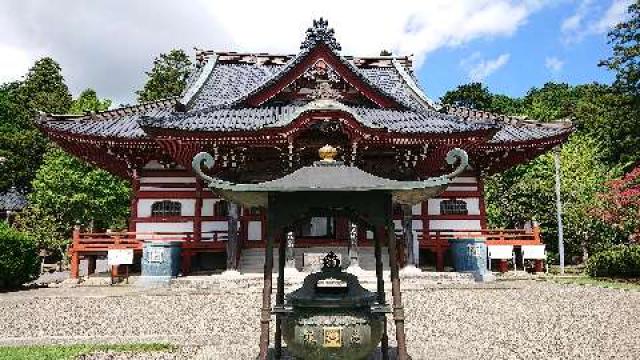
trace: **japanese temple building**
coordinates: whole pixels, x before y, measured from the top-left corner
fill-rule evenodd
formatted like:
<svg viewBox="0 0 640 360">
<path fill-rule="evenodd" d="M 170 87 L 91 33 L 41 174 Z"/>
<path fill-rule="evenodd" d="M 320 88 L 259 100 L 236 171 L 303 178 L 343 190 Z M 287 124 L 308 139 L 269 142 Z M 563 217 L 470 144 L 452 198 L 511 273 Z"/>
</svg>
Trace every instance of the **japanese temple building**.
<svg viewBox="0 0 640 360">
<path fill-rule="evenodd" d="M 540 244 L 538 228 L 517 230 L 487 230 L 483 178 L 532 159 L 566 140 L 574 129 L 569 122 L 541 123 L 464 108 L 441 106 L 433 102 L 423 91 L 414 74 L 411 57 L 392 56 L 362 57 L 341 55 L 341 47 L 326 21 L 319 20 L 308 30 L 297 55 L 198 51 L 195 66 L 182 96 L 78 116 L 43 114 L 39 122 L 40 129 L 66 151 L 96 166 L 130 181 L 133 189 L 128 232 L 95 234 L 75 232 L 71 251 L 74 277 L 78 275 L 78 261 L 86 257 L 94 267 L 96 256 L 103 256 L 108 248 L 119 247 L 141 249 L 141 238 L 162 237 L 182 239 L 182 273 L 219 266 L 247 271 L 254 265 L 261 272 L 259 261 L 265 244 L 265 211 L 259 208 L 240 207 L 210 191 L 193 172 L 191 162 L 195 155 L 206 150 L 216 159 L 212 172 L 218 178 L 237 183 L 257 183 L 281 178 L 318 160 L 318 150 L 328 143 L 337 149 L 336 159 L 378 177 L 404 181 L 419 180 L 448 173 L 452 168 L 443 160 L 450 150 L 457 147 L 468 152 L 470 166 L 436 197 L 414 206 L 397 206 L 395 214 L 396 229 L 405 239 L 402 253 L 409 254 L 408 263 L 433 264 L 440 271 L 446 265 L 447 240 L 452 234 L 474 231 L 499 244 L 521 245 Z M 351 227 L 346 217 L 312 217 L 295 231 L 297 267 L 304 267 L 304 252 L 316 252 L 327 247 L 346 248 Z M 362 253 L 371 247 L 374 232 L 358 228 L 357 238 Z"/>
</svg>

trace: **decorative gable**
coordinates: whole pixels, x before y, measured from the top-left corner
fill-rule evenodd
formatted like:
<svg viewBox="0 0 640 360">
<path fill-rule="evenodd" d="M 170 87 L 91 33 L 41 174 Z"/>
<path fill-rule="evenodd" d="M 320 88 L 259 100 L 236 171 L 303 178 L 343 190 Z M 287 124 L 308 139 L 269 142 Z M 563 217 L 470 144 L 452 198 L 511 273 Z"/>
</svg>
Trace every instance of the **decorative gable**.
<svg viewBox="0 0 640 360">
<path fill-rule="evenodd" d="M 333 100 L 356 105 L 374 105 L 380 108 L 401 108 L 405 107 L 384 90 L 373 83 L 345 58 L 337 53 L 341 48 L 335 38 L 333 29 L 329 28 L 327 21 L 322 19 L 313 22 L 313 27 L 308 29 L 299 54 L 288 62 L 281 71 L 270 78 L 241 99 L 236 105 L 242 103 L 252 106 L 261 106 L 267 103 L 276 103 L 281 104 L 305 102 L 322 99 L 327 100 Z"/>
<path fill-rule="evenodd" d="M 280 90 L 274 97 L 267 102 L 268 105 L 289 104 L 302 104 L 316 100 L 329 100 L 338 101 L 349 105 L 376 106 L 376 103 L 372 101 L 344 78 L 340 74 L 334 67 L 329 64 L 322 58 L 318 58 L 315 62 L 304 71 L 300 76 Z"/>
</svg>

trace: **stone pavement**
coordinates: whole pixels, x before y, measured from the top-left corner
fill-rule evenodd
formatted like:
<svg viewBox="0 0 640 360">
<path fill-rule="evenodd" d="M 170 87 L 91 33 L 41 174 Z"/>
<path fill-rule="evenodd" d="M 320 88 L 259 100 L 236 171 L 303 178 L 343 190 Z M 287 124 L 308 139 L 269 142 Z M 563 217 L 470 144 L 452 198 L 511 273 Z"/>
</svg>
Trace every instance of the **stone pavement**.
<svg viewBox="0 0 640 360">
<path fill-rule="evenodd" d="M 437 284 L 416 280 L 407 284 L 403 297 L 406 308 L 408 344 L 413 359 L 528 359 L 532 358 L 573 359 L 631 359 L 640 354 L 640 292 L 560 284 L 530 280 L 502 281 L 491 284 Z M 260 288 L 247 284 L 204 288 L 182 286 L 163 289 L 142 289 L 131 286 L 60 288 L 40 289 L 0 294 L 0 345 L 38 344 L 168 342 L 187 347 L 182 352 L 162 357 L 169 359 L 252 359 L 257 352 L 260 302 Z M 394 324 L 390 323 L 390 339 L 394 337 Z"/>
</svg>

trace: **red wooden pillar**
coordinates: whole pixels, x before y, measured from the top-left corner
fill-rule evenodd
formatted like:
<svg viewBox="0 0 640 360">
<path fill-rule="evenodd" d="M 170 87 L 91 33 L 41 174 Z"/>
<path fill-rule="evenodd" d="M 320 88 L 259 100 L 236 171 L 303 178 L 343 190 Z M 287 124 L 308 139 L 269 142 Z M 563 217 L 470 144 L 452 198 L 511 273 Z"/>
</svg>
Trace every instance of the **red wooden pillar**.
<svg viewBox="0 0 640 360">
<path fill-rule="evenodd" d="M 508 270 L 508 261 L 504 259 L 500 259 L 498 263 L 498 271 L 502 273 L 506 273 Z"/>
<path fill-rule="evenodd" d="M 80 237 L 80 230 L 79 226 L 75 226 L 73 231 L 72 240 L 72 245 L 70 251 L 71 255 L 70 268 L 70 277 L 74 279 L 79 278 L 79 270 L 80 260 L 78 252 L 78 249 Z"/>
<path fill-rule="evenodd" d="M 71 256 L 70 276 L 75 279 L 79 278 L 79 268 L 80 262 L 79 255 L 74 251 Z"/>
<path fill-rule="evenodd" d="M 534 263 L 534 271 L 535 273 L 539 273 L 544 271 L 543 264 L 543 260 L 537 259 Z"/>
<path fill-rule="evenodd" d="M 203 196 L 203 185 L 201 180 L 197 178 L 196 183 L 196 193 L 194 218 L 193 227 L 193 240 L 196 242 L 200 242 L 202 238 L 202 218 Z"/>
<path fill-rule="evenodd" d="M 130 208 L 130 212 L 129 231 L 134 233 L 136 230 L 136 220 L 138 216 L 138 206 L 140 186 L 140 181 L 137 169 L 134 168 L 132 176 L 132 195 Z"/>
<path fill-rule="evenodd" d="M 181 254 L 181 271 L 183 275 L 189 274 L 191 270 L 193 251 L 191 246 L 194 242 L 196 245 L 202 241 L 202 218 L 203 196 L 203 184 L 200 179 L 196 179 L 194 215 L 193 222 L 192 236 L 187 236 L 183 244 Z"/>
<path fill-rule="evenodd" d="M 436 252 L 436 270 L 441 272 L 445 270 L 445 261 L 444 261 L 446 249 L 444 249 L 439 246 L 438 245 Z"/>
<path fill-rule="evenodd" d="M 487 227 L 487 219 L 485 199 L 484 182 L 479 173 L 477 176 L 478 181 L 479 199 L 479 208 L 481 219 L 481 229 L 486 229 Z"/>
<path fill-rule="evenodd" d="M 118 278 L 120 273 L 119 268 L 121 267 L 118 265 L 112 265 L 111 270 L 111 277 L 114 278 Z"/>
<path fill-rule="evenodd" d="M 542 241 L 540 235 L 540 231 L 541 233 L 540 227 L 538 223 L 534 221 L 532 231 L 534 239 L 536 242 L 542 244 Z"/>
<path fill-rule="evenodd" d="M 340 216 L 341 217 L 336 217 L 336 224 L 335 239 L 338 240 L 344 240 L 349 239 L 349 222 L 348 218 Z"/>
<path fill-rule="evenodd" d="M 88 269 L 87 274 L 90 275 L 94 274 L 96 269 L 96 256 L 89 256 L 87 257 L 88 263 Z"/>
</svg>

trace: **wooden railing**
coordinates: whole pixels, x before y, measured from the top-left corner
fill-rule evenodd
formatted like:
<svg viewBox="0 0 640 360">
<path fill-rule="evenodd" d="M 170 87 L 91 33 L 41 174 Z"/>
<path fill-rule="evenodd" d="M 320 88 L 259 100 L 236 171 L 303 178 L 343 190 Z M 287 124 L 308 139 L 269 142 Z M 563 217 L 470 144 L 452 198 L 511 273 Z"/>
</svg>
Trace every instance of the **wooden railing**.
<svg viewBox="0 0 640 360">
<path fill-rule="evenodd" d="M 425 238 L 426 233 L 418 233 L 418 239 L 421 245 L 429 245 L 430 243 L 447 242 L 451 239 L 468 238 L 482 238 L 486 240 L 487 245 L 512 245 L 517 246 L 542 244 L 539 228 L 535 227 L 530 231 L 522 229 L 493 229 L 471 230 L 432 230 L 428 232 L 428 236 Z"/>
<path fill-rule="evenodd" d="M 220 247 L 220 242 L 226 241 L 228 235 L 226 230 L 202 232 L 200 241 L 196 240 L 193 232 L 116 232 L 94 233 L 84 233 L 74 229 L 73 236 L 70 252 L 94 252 L 106 251 L 110 249 L 128 249 L 141 250 L 144 240 L 177 241 L 184 242 L 183 247 L 191 248 L 206 247 L 210 244 L 215 243 Z"/>
</svg>

